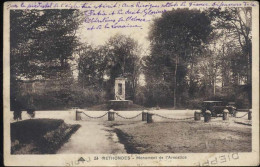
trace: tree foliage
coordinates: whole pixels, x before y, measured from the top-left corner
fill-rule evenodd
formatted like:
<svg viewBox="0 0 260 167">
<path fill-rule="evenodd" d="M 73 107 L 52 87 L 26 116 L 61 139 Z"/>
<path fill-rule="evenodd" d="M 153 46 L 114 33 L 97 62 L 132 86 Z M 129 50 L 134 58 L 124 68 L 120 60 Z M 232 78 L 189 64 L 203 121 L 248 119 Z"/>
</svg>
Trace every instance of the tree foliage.
<svg viewBox="0 0 260 167">
<path fill-rule="evenodd" d="M 182 86 L 185 86 L 185 78 L 187 74 L 188 66 L 193 66 L 196 59 L 199 55 L 203 46 L 207 40 L 212 30 L 210 18 L 205 13 L 198 10 L 180 9 L 173 10 L 163 13 L 162 17 L 155 19 L 150 32 L 149 37 L 151 44 L 151 54 L 146 60 L 146 75 L 149 75 L 150 78 L 157 78 L 157 80 L 164 80 L 164 82 L 171 83 L 171 89 L 173 93 L 174 105 L 176 105 L 176 91 L 180 90 Z M 153 83 L 148 80 L 148 84 Z"/>
<path fill-rule="evenodd" d="M 134 97 L 140 71 L 140 47 L 136 41 L 129 37 L 119 34 L 117 34 L 109 39 L 104 45 L 96 47 L 96 48 L 89 46 L 82 50 L 82 53 L 80 53 L 79 64 L 79 81 L 82 86 L 90 86 L 105 90 L 108 94 L 108 99 L 113 99 L 113 90 L 115 78 L 119 77 L 123 77 L 127 78 L 127 93 L 126 93 L 129 97 L 126 98 L 134 99 Z"/>
<path fill-rule="evenodd" d="M 225 10 L 217 9 L 210 9 L 209 12 L 209 16 L 212 17 L 214 24 L 213 24 L 215 29 L 219 31 L 223 36 L 228 37 L 224 40 L 228 40 L 233 44 L 232 48 L 237 50 L 242 53 L 236 53 L 241 55 L 237 56 L 237 60 L 233 59 L 235 63 L 235 64 L 239 65 L 242 69 L 240 74 L 234 71 L 237 78 L 239 74 L 241 78 L 243 75 L 246 79 L 246 83 L 250 85 L 252 81 L 251 82 L 252 76 L 251 72 L 252 54 L 252 32 L 251 34 L 252 28 L 252 8 L 248 7 L 244 7 L 246 8 L 225 8 Z M 223 43 L 226 45 L 230 45 L 231 44 L 227 42 Z M 244 70 L 247 73 L 243 73 Z M 234 69 L 239 69 L 237 68 L 231 68 Z M 234 67 L 234 64 L 231 65 Z M 225 47 L 224 44 L 223 47 Z"/>
<path fill-rule="evenodd" d="M 78 27 L 81 22 L 81 18 L 79 12 L 76 10 L 10 10 L 10 52 L 11 84 L 11 98 L 22 98 L 22 93 L 20 91 L 18 80 L 47 80 L 51 79 L 60 81 L 61 87 L 66 86 L 72 81 L 72 72 L 70 68 L 70 62 L 73 58 L 73 53 L 78 43 L 76 33 Z"/>
<path fill-rule="evenodd" d="M 199 102 L 203 100 L 220 98 L 243 103 L 241 106 L 250 106 L 251 102 L 252 69 L 251 65 L 252 61 L 252 8 L 210 8 L 205 10 L 189 9 L 175 9 L 165 12 L 159 17 L 154 19 L 151 25 L 149 35 L 150 47 L 149 54 L 143 57 L 144 51 L 136 40 L 128 36 L 117 34 L 109 38 L 104 45 L 95 46 L 84 43 L 79 43 L 77 36 L 77 30 L 83 18 L 78 10 L 10 10 L 10 24 L 11 92 L 12 97 L 23 97 L 22 102 L 16 99 L 16 103 L 21 105 L 26 101 L 34 101 L 30 98 L 38 99 L 34 103 L 45 106 L 49 104 L 59 106 L 77 105 L 81 106 L 98 104 L 114 98 L 114 82 L 117 77 L 127 77 L 126 88 L 126 98 L 138 103 L 149 106 L 161 105 L 179 107 L 197 107 Z M 34 95 L 22 94 L 17 80 L 29 80 L 33 82 L 38 79 L 55 81 L 51 85 L 57 85 L 58 89 L 46 91 L 42 95 L 35 93 Z M 73 65 L 77 67 L 78 73 L 78 84 L 73 78 Z M 141 74 L 145 76 L 146 84 L 142 86 L 139 82 Z"/>
<path fill-rule="evenodd" d="M 251 106 L 252 98 L 252 59 L 252 9 L 247 7 L 242 8 L 236 8 L 214 9 L 209 9 L 208 13 L 210 17 L 212 17 L 215 32 L 219 34 L 217 38 L 213 39 L 217 42 L 222 42 L 221 47 L 218 48 L 215 53 L 219 55 L 219 60 L 221 63 L 221 72 L 220 76 L 222 84 L 222 88 L 226 89 L 227 88 L 233 91 L 223 91 L 228 92 L 233 96 L 233 100 L 234 99 L 242 98 L 237 95 L 240 94 L 247 94 L 247 97 L 242 97 L 247 104 L 247 100 L 248 102 L 247 106 Z M 227 96 L 225 92 L 225 96 Z"/>
<path fill-rule="evenodd" d="M 80 23 L 79 18 L 79 13 L 75 10 L 10 10 L 11 24 L 10 30 L 11 62 L 11 75 L 17 78 L 22 77 L 30 79 L 40 76 L 46 79 L 53 77 L 60 77 L 61 73 L 69 68 L 69 60 L 71 60 L 74 49 L 77 45 L 76 31 Z"/>
<path fill-rule="evenodd" d="M 85 46 L 87 47 L 82 48 L 78 62 L 78 69 L 79 71 L 78 80 L 80 84 L 83 88 L 86 87 L 91 86 L 101 90 L 104 82 L 105 71 L 107 66 L 106 48 L 102 46 L 100 47 L 94 48 L 90 46 Z"/>
</svg>

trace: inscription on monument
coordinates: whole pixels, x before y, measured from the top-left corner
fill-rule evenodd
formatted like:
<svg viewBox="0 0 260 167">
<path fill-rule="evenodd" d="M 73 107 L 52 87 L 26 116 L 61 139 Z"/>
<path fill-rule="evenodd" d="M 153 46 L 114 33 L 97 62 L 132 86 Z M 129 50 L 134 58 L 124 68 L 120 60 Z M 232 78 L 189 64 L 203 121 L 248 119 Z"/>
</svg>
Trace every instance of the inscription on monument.
<svg viewBox="0 0 260 167">
<path fill-rule="evenodd" d="M 115 100 L 125 100 L 125 78 L 119 77 L 120 78 L 116 78 L 115 81 Z"/>
</svg>

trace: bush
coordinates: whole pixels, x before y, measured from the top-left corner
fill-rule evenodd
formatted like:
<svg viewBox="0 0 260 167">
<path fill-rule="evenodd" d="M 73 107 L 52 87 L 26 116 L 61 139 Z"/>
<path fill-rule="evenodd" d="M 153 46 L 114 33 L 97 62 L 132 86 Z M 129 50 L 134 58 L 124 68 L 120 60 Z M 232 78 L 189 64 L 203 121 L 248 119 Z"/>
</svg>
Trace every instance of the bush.
<svg viewBox="0 0 260 167">
<path fill-rule="evenodd" d="M 39 140 L 40 138 L 41 137 L 49 131 L 53 130 L 57 128 L 62 124 L 64 123 L 64 120 L 44 119 L 29 119 L 31 120 L 27 120 L 11 123 L 11 140 L 13 141 L 17 140 L 23 143 L 29 143 L 32 141 Z"/>
<path fill-rule="evenodd" d="M 56 152 L 70 137 L 81 125 L 69 125 L 65 124 L 63 120 L 53 119 L 35 119 L 33 120 L 28 120 L 12 123 L 11 124 L 11 154 L 52 154 Z"/>
<path fill-rule="evenodd" d="M 104 103 L 106 102 L 106 98 L 105 97 L 106 95 L 104 91 L 96 90 L 92 88 L 83 89 L 78 87 L 79 88 L 71 90 L 70 94 L 69 98 L 70 96 L 69 102 L 68 102 L 70 106 L 75 106 L 80 107 L 82 108 L 91 106 Z"/>
<path fill-rule="evenodd" d="M 35 116 L 35 110 L 34 110 L 31 109 L 27 110 L 27 114 L 31 117 L 29 118 L 34 118 Z"/>
<path fill-rule="evenodd" d="M 56 90 L 53 89 L 42 93 L 21 94 L 17 97 L 22 106 L 19 107 L 19 109 L 26 110 L 43 110 L 60 109 L 64 109 L 74 107 L 81 107 L 81 108 L 99 104 L 106 102 L 105 96 L 105 92 L 97 90 L 93 88 L 88 88 L 84 89 L 76 86 L 72 86 L 71 88 Z M 12 101 L 11 103 L 11 107 L 12 109 L 14 104 Z M 30 115 L 33 116 L 33 113 L 29 112 Z M 29 102 L 32 100 L 33 98 L 33 102 Z"/>
<path fill-rule="evenodd" d="M 22 118 L 22 111 L 20 110 L 14 110 L 13 115 L 13 119 L 16 120 L 21 120 Z"/>
<path fill-rule="evenodd" d="M 168 105 L 173 103 L 173 94 L 171 88 L 170 90 L 170 85 L 169 85 L 165 82 L 161 81 L 161 82 L 154 83 L 150 83 L 146 85 L 146 87 L 144 91 L 145 99 L 145 106 L 152 107 L 158 106 L 156 105 L 163 106 Z"/>
<path fill-rule="evenodd" d="M 201 108 L 201 104 L 203 100 L 204 99 L 191 99 L 193 100 L 189 100 L 189 102 L 187 106 L 188 109 L 200 109 Z"/>
</svg>

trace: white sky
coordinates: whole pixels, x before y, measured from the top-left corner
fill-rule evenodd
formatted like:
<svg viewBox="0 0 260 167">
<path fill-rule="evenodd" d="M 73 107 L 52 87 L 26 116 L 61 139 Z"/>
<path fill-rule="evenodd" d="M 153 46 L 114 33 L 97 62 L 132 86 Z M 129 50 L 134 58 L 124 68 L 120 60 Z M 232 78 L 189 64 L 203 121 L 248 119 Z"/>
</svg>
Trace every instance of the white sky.
<svg viewBox="0 0 260 167">
<path fill-rule="evenodd" d="M 153 22 L 151 20 L 150 22 L 146 22 L 141 24 L 143 28 L 129 28 L 109 29 L 93 30 L 91 31 L 86 29 L 86 27 L 92 25 L 88 23 L 84 23 L 78 31 L 81 42 L 85 42 L 94 46 L 106 44 L 104 43 L 111 37 L 117 34 L 118 33 L 123 34 L 132 38 L 138 41 L 139 44 L 143 46 L 143 48 L 147 48 L 149 45 L 148 36 L 150 24 Z M 146 17 L 150 19 L 154 18 L 154 16 L 152 17 Z"/>
<path fill-rule="evenodd" d="M 117 34 L 117 33 L 125 35 L 130 37 L 137 41 L 140 46 L 142 47 L 141 56 L 144 54 L 148 54 L 149 52 L 149 43 L 148 36 L 151 23 L 152 25 L 152 20 L 157 17 L 161 16 L 160 12 L 159 14 L 151 15 L 147 15 L 144 17 L 141 14 L 137 15 L 132 15 L 134 17 L 136 16 L 139 18 L 145 18 L 147 20 L 151 20 L 148 22 L 135 22 L 142 26 L 142 28 L 125 28 L 111 29 L 91 30 L 87 30 L 87 27 L 91 27 L 92 25 L 96 25 L 98 24 L 83 23 L 77 33 L 80 40 L 82 42 L 86 44 L 89 44 L 93 46 L 104 45 L 107 40 L 111 37 Z M 130 15 L 112 15 L 114 16 L 109 16 L 108 15 L 109 19 L 113 19 L 118 20 L 121 16 L 125 17 L 132 16 Z M 139 84 L 144 85 L 145 81 L 145 77 L 142 73 L 139 78 Z M 88 16 L 91 18 L 96 18 L 103 19 L 104 16 L 99 17 L 93 16 Z M 78 73 L 77 69 L 75 72 L 74 70 L 74 76 L 77 77 Z M 112 10 L 106 9 L 106 12 L 108 13 Z M 124 8 L 124 11 L 126 11 L 131 8 Z M 167 8 L 167 10 L 172 10 L 172 8 Z M 153 11 L 157 11 L 157 9 L 153 9 Z M 85 10 L 81 10 L 83 14 Z M 119 3 L 123 4 L 123 2 L 117 2 Z M 83 18 L 86 18 L 85 14 Z M 137 2 L 132 2 L 135 3 Z M 95 10 L 98 11 L 100 10 Z M 76 69 L 78 68 L 73 68 Z"/>
<path fill-rule="evenodd" d="M 139 18 L 145 18 L 146 20 L 150 20 L 150 22 L 141 22 L 143 23 L 134 22 L 142 26 L 142 29 L 138 28 L 127 28 L 111 29 L 91 30 L 87 30 L 87 27 L 89 27 L 92 25 L 96 25 L 98 24 L 83 23 L 81 27 L 78 31 L 78 35 L 81 41 L 95 46 L 99 45 L 103 45 L 108 39 L 118 33 L 126 35 L 131 37 L 136 40 L 143 46 L 144 50 L 146 50 L 149 46 L 149 42 L 147 38 L 148 38 L 149 29 L 153 19 L 157 17 L 160 17 L 162 15 L 160 13 L 152 15 L 148 15 L 144 16 L 143 12 L 142 14 L 126 15 L 127 14 L 122 15 L 118 15 L 96 16 L 88 16 L 91 18 L 97 18 L 101 19 L 104 17 L 109 17 L 109 19 L 113 19 L 117 20 L 121 17 L 136 16 Z M 122 9 L 124 11 L 130 10 L 135 11 L 138 9 L 145 10 L 145 9 L 149 10 L 149 8 L 135 8 L 137 7 L 132 8 L 122 7 L 122 4 L 123 6 L 125 2 L 115 2 L 111 1 L 113 2 L 107 2 L 103 5 L 112 5 L 116 3 L 118 8 L 111 9 L 107 8 L 101 9 L 95 9 L 96 14 L 98 11 L 108 13 Z M 143 5 L 150 5 L 151 3 L 154 5 L 161 5 L 167 3 L 167 2 L 160 1 L 162 2 L 156 2 L 152 1 L 154 2 L 140 2 L 142 6 Z M 159 10 L 165 10 L 170 11 L 174 8 L 172 7 L 163 7 L 159 8 L 151 8 L 152 12 L 156 12 Z M 88 17 L 83 13 L 89 13 L 87 12 L 91 9 L 81 9 L 82 12 L 85 18 Z M 127 5 L 136 5 L 136 1 L 132 2 L 127 2 Z M 204 10 L 205 8 L 199 7 L 201 8 L 194 7 L 190 7 L 194 9 Z M 100 4 L 100 2 L 91 2 L 93 7 L 93 4 Z M 179 7 L 180 7 L 181 2 L 179 2 Z M 173 3 L 178 3 L 176 2 L 170 2 Z M 197 2 L 192 2 L 195 3 L 199 3 Z M 175 9 L 178 8 L 178 7 L 175 7 Z M 203 2 L 206 3 L 208 2 Z"/>
</svg>

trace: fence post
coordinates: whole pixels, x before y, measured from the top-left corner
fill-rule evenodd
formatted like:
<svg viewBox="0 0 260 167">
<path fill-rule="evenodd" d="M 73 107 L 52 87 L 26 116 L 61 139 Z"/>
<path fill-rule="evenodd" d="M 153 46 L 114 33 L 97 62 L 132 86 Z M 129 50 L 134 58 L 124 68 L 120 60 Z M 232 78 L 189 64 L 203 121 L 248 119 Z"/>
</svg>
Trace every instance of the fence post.
<svg viewBox="0 0 260 167">
<path fill-rule="evenodd" d="M 252 120 L 252 109 L 249 109 L 248 114 L 248 120 Z"/>
<path fill-rule="evenodd" d="M 237 110 L 235 108 L 233 111 L 233 117 L 236 117 L 237 113 Z"/>
<path fill-rule="evenodd" d="M 198 111 L 196 110 L 194 114 L 194 120 L 197 121 L 201 120 L 201 111 L 200 110 Z"/>
<path fill-rule="evenodd" d="M 147 121 L 147 112 L 146 111 L 148 110 L 143 110 L 142 115 L 142 121 Z"/>
<path fill-rule="evenodd" d="M 147 123 L 152 123 L 153 121 L 152 116 L 155 114 L 147 113 Z"/>
<path fill-rule="evenodd" d="M 77 110 L 76 111 L 76 120 L 81 120 L 81 112 Z"/>
<path fill-rule="evenodd" d="M 207 110 L 206 111 L 204 117 L 204 122 L 210 122 L 211 118 L 211 111 Z"/>
<path fill-rule="evenodd" d="M 115 120 L 114 115 L 114 110 L 112 109 L 110 109 L 108 113 L 108 121 L 114 121 Z"/>
<path fill-rule="evenodd" d="M 228 116 L 229 112 L 227 109 L 224 109 L 223 112 L 223 120 L 228 120 L 229 118 L 229 114 Z"/>
</svg>

